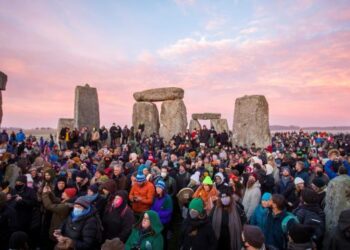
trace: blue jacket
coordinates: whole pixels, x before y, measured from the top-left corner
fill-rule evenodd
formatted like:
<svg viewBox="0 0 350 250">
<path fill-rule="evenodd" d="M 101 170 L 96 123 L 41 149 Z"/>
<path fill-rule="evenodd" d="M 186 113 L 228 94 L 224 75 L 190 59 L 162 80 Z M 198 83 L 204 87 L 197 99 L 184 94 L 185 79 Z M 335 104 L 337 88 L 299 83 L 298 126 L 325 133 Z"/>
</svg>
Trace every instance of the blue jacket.
<svg viewBox="0 0 350 250">
<path fill-rule="evenodd" d="M 22 132 L 18 132 L 16 135 L 16 141 L 19 142 L 23 142 L 26 138 L 25 134 Z"/>
<path fill-rule="evenodd" d="M 260 203 L 256 208 L 253 214 L 250 219 L 250 224 L 253 225 L 257 226 L 264 232 L 266 224 L 267 217 L 269 210 L 268 208 L 264 208 Z"/>
<path fill-rule="evenodd" d="M 330 180 L 338 176 L 338 173 L 335 172 L 332 165 L 333 165 L 333 161 L 332 160 L 328 160 L 325 165 L 325 171 L 328 176 Z M 350 166 L 349 162 L 348 162 L 344 160 L 343 163 L 344 166 L 347 170 L 349 176 L 350 174 Z"/>
<path fill-rule="evenodd" d="M 166 194 L 164 194 L 166 195 L 160 198 L 156 196 L 154 199 L 151 209 L 152 210 L 158 213 L 160 220 L 163 225 L 166 224 L 167 224 L 171 221 L 173 209 L 172 199 L 171 199 L 170 195 Z"/>
<path fill-rule="evenodd" d="M 286 248 L 287 239 L 285 234 L 283 232 L 282 227 L 282 223 L 283 219 L 287 216 L 287 213 L 284 211 L 277 215 L 273 215 L 272 210 L 269 209 L 269 211 L 267 217 L 266 224 L 264 232 L 265 238 L 265 242 L 267 246 L 272 246 L 279 250 L 282 250 Z"/>
</svg>

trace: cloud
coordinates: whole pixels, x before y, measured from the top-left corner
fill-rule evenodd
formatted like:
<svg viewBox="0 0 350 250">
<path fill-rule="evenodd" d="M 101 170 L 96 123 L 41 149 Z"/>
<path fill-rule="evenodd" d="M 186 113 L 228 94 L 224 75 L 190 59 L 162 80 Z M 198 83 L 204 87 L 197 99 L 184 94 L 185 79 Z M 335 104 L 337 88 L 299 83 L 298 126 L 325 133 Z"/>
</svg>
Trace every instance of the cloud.
<svg viewBox="0 0 350 250">
<path fill-rule="evenodd" d="M 252 34 L 257 32 L 259 30 L 255 27 L 248 27 L 250 28 L 243 29 L 239 32 L 240 34 L 247 35 Z"/>
<path fill-rule="evenodd" d="M 214 18 L 208 21 L 205 26 L 205 30 L 210 31 L 216 30 L 222 27 L 227 22 L 226 18 L 222 17 L 217 17 L 215 18 Z"/>
<path fill-rule="evenodd" d="M 175 3 L 179 6 L 191 6 L 195 4 L 196 0 L 174 0 Z"/>
</svg>

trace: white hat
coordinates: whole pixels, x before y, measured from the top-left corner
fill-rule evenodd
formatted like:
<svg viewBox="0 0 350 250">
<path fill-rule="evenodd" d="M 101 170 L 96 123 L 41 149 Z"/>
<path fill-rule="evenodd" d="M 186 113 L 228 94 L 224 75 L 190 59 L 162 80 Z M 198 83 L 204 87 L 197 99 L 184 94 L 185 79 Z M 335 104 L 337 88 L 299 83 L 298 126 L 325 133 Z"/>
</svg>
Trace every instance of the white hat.
<svg viewBox="0 0 350 250">
<path fill-rule="evenodd" d="M 266 169 L 266 175 L 268 175 L 272 174 L 273 170 L 273 167 L 269 164 L 267 164 L 265 165 Z"/>
<path fill-rule="evenodd" d="M 294 181 L 294 184 L 297 185 L 305 182 L 304 181 L 302 178 L 298 177 L 296 177 Z"/>
</svg>

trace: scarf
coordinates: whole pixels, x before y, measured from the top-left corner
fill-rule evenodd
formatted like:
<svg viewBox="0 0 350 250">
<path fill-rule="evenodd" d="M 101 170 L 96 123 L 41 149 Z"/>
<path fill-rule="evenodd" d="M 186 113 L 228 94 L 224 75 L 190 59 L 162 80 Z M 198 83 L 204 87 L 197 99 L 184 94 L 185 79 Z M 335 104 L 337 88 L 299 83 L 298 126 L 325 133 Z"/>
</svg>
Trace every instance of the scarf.
<svg viewBox="0 0 350 250">
<path fill-rule="evenodd" d="M 231 205 L 232 207 L 230 212 L 229 213 L 229 224 L 228 222 L 229 227 L 231 246 L 231 250 L 240 250 L 241 248 L 241 236 L 242 226 L 241 224 L 239 215 L 238 215 L 235 203 L 234 201 Z M 220 238 L 223 208 L 221 207 L 216 206 L 213 214 L 212 221 L 213 230 L 214 230 L 217 239 L 219 239 Z"/>
</svg>

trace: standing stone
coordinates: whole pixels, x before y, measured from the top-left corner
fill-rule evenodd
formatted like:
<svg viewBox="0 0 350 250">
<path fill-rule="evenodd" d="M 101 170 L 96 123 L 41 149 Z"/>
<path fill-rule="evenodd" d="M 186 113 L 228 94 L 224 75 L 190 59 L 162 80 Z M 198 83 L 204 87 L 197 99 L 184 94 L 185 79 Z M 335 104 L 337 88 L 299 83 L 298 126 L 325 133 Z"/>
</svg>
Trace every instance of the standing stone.
<svg viewBox="0 0 350 250">
<path fill-rule="evenodd" d="M 61 118 L 58 120 L 57 131 L 57 141 L 59 141 L 59 135 L 62 128 L 67 127 L 71 129 L 72 131 L 74 128 L 75 124 L 75 120 L 71 118 Z"/>
<path fill-rule="evenodd" d="M 269 110 L 268 103 L 265 96 L 259 95 L 254 95 L 250 96 L 246 96 L 236 99 L 235 106 L 234 116 L 233 131 L 233 143 L 237 144 L 241 146 L 245 144 L 249 146 L 253 143 L 255 143 L 257 147 L 265 147 L 271 144 L 271 137 L 269 125 Z"/>
<path fill-rule="evenodd" d="M 74 113 L 75 125 L 79 130 L 83 127 L 87 127 L 90 129 L 94 128 L 98 129 L 100 126 L 99 104 L 98 99 L 97 88 L 92 88 L 87 84 L 84 86 L 77 86 L 75 90 L 75 111 Z"/>
<path fill-rule="evenodd" d="M 189 128 L 190 132 L 194 130 L 196 127 L 197 131 L 201 130 L 201 125 L 198 120 L 192 120 L 194 119 L 190 120 L 190 123 Z"/>
<path fill-rule="evenodd" d="M 210 119 L 211 125 L 211 127 L 215 127 L 214 128 L 217 133 L 221 133 L 225 131 L 226 131 L 227 134 L 229 134 L 229 129 L 227 119 L 212 119 L 211 121 Z"/>
<path fill-rule="evenodd" d="M 136 130 L 140 124 L 144 124 L 145 126 L 144 134 L 143 135 L 147 137 L 154 133 L 158 134 L 160 125 L 159 122 L 159 116 L 157 107 L 154 103 L 148 102 L 138 102 L 133 105 L 133 115 L 132 119 L 133 125 Z"/>
<path fill-rule="evenodd" d="M 195 120 L 204 120 L 219 119 L 221 118 L 221 114 L 219 113 L 195 113 L 193 114 L 192 115 L 192 119 Z"/>
<path fill-rule="evenodd" d="M 341 175 L 331 180 L 328 185 L 325 200 L 325 209 L 324 209 L 326 216 L 326 235 L 333 230 L 336 226 L 338 222 L 339 216 L 342 211 L 350 208 L 350 176 L 346 175 Z"/>
<path fill-rule="evenodd" d="M 188 124 L 187 121 L 187 114 L 186 107 L 183 100 L 174 100 L 170 101 L 164 101 L 162 104 L 160 117 L 161 125 L 159 133 L 161 137 L 163 137 L 165 141 L 170 141 L 171 138 L 179 133 L 185 133 Z"/>
<path fill-rule="evenodd" d="M 4 73 L 0 71 L 0 126 L 2 122 L 3 113 L 2 104 L 2 91 L 5 90 L 6 90 L 7 79 L 7 75 Z"/>
<path fill-rule="evenodd" d="M 133 95 L 134 99 L 139 102 L 143 101 L 148 102 L 152 102 L 165 101 L 170 100 L 183 99 L 184 95 L 184 90 L 180 88 L 172 87 L 169 87 L 165 88 L 159 88 L 151 89 L 139 92 L 135 92 Z"/>
</svg>

